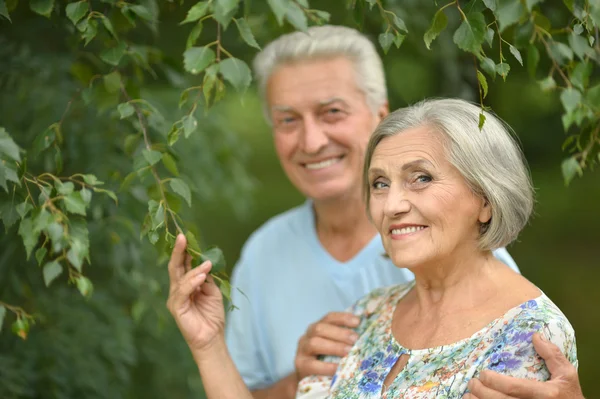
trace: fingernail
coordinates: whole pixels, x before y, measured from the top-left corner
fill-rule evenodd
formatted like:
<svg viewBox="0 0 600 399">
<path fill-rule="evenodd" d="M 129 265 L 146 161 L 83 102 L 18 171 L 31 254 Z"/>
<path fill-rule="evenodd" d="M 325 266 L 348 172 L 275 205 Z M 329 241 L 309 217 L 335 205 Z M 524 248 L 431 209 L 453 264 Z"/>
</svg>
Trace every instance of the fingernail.
<svg viewBox="0 0 600 399">
<path fill-rule="evenodd" d="M 200 273 L 202 274 L 197 275 L 195 279 L 197 281 L 199 281 L 206 278 L 206 274 L 204 273 Z"/>
<path fill-rule="evenodd" d="M 351 333 L 349 337 L 352 342 L 354 343 L 358 340 L 359 336 L 357 333 Z"/>
<path fill-rule="evenodd" d="M 355 326 L 358 326 L 360 322 L 360 319 L 357 317 L 353 317 L 351 320 L 351 324 Z"/>
<path fill-rule="evenodd" d="M 540 339 L 544 342 L 548 342 L 548 339 L 541 333 L 539 333 L 539 335 Z"/>
<path fill-rule="evenodd" d="M 349 345 L 345 347 L 346 354 L 347 353 L 349 353 L 351 351 L 352 347 L 353 346 L 349 346 Z"/>
</svg>

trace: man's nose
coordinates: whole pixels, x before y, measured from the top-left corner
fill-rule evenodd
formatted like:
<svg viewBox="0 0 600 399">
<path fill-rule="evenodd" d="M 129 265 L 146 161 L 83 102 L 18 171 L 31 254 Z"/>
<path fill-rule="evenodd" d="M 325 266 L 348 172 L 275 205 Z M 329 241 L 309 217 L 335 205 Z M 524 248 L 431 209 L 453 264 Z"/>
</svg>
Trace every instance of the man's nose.
<svg viewBox="0 0 600 399">
<path fill-rule="evenodd" d="M 310 154 L 316 154 L 320 152 L 328 143 L 329 139 L 326 133 L 321 125 L 317 121 L 312 118 L 306 118 L 304 124 L 303 128 L 302 143 L 302 148 L 305 153 Z"/>
</svg>

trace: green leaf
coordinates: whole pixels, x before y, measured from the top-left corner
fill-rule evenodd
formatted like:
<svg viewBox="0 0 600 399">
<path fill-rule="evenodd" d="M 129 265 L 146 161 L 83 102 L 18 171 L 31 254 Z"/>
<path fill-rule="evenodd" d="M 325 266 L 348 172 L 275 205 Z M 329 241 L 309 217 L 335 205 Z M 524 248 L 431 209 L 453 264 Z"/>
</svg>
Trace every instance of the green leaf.
<svg viewBox="0 0 600 399">
<path fill-rule="evenodd" d="M 535 78 L 536 74 L 536 72 L 540 57 L 539 51 L 535 45 L 531 44 L 528 49 L 527 56 L 527 66 L 528 72 L 531 78 Z"/>
<path fill-rule="evenodd" d="M 125 53 L 126 48 L 126 44 L 123 42 L 118 42 L 118 44 L 114 47 L 106 50 L 100 53 L 100 58 L 107 63 L 114 66 L 118 66 L 121 59 Z"/>
<path fill-rule="evenodd" d="M 448 20 L 444 12 L 440 8 L 435 14 L 432 22 L 428 30 L 424 36 L 424 41 L 426 45 L 427 49 L 430 49 L 430 45 L 441 32 L 446 28 Z"/>
<path fill-rule="evenodd" d="M 479 118 L 478 127 L 480 131 L 483 129 L 486 119 L 486 117 L 482 110 L 482 112 L 479 114 Z"/>
<path fill-rule="evenodd" d="M 569 184 L 577 173 L 581 178 L 583 171 L 578 161 L 573 156 L 564 160 L 561 165 L 561 168 L 564 180 L 566 186 L 570 185 Z"/>
<path fill-rule="evenodd" d="M 115 93 L 119 91 L 121 87 L 121 77 L 118 71 L 115 71 L 103 76 L 103 80 L 105 88 L 106 88 L 107 92 L 111 93 Z"/>
<path fill-rule="evenodd" d="M 19 215 L 22 220 L 29 212 L 29 211 L 33 209 L 33 206 L 28 201 L 24 201 L 15 207 L 17 212 Z"/>
<path fill-rule="evenodd" d="M 600 110 L 600 84 L 598 84 L 588 90 L 586 95 L 586 99 L 589 104 L 594 108 L 598 110 Z"/>
<path fill-rule="evenodd" d="M 481 71 L 477 70 L 477 77 L 483 92 L 483 97 L 484 99 L 487 95 L 488 91 L 488 85 L 487 81 L 485 77 Z"/>
<path fill-rule="evenodd" d="M 517 60 L 520 64 L 522 66 L 523 66 L 523 62 L 521 54 L 517 48 L 512 45 L 509 45 L 509 49 L 511 53 Z"/>
<path fill-rule="evenodd" d="M 88 249 L 83 242 L 82 244 L 79 240 L 75 240 L 71 243 L 71 247 L 67 253 L 67 258 L 70 263 L 80 272 L 82 271 L 83 262 L 88 253 Z"/>
<path fill-rule="evenodd" d="M 244 18 L 240 18 L 235 20 L 236 25 L 243 40 L 250 46 L 260 50 L 261 49 L 255 39 L 250 27 L 247 22 Z"/>
<path fill-rule="evenodd" d="M 394 35 L 392 33 L 386 32 L 388 33 L 381 33 L 378 38 L 380 44 L 385 54 L 387 54 L 392 44 L 394 39 Z"/>
<path fill-rule="evenodd" d="M 79 192 L 74 192 L 64 197 L 63 200 L 64 203 L 68 212 L 85 216 L 86 214 L 86 204 Z"/>
<path fill-rule="evenodd" d="M 219 63 L 219 69 L 224 78 L 239 91 L 245 91 L 250 85 L 252 78 L 251 71 L 244 61 L 234 58 L 229 58 Z"/>
<path fill-rule="evenodd" d="M 170 130 L 167 135 L 167 139 L 169 147 L 170 146 L 172 146 L 179 140 L 180 134 L 182 130 L 181 126 L 180 121 L 177 121 L 177 122 L 173 124 Z"/>
<path fill-rule="evenodd" d="M 308 24 L 306 15 L 304 11 L 295 3 L 288 3 L 286 14 L 286 18 L 290 24 L 300 31 L 306 32 L 308 28 Z"/>
<path fill-rule="evenodd" d="M 190 8 L 185 19 L 180 24 L 184 24 L 196 21 L 207 15 L 209 9 L 210 3 L 207 1 L 200 1 Z"/>
<path fill-rule="evenodd" d="M 4 225 L 6 231 L 18 220 L 18 216 L 13 205 L 10 201 L 0 201 L 0 218 Z"/>
<path fill-rule="evenodd" d="M 487 8 L 494 12 L 497 10 L 498 4 L 497 5 L 498 0 L 483 0 L 483 2 Z"/>
<path fill-rule="evenodd" d="M 214 64 L 206 69 L 205 76 L 203 82 L 203 87 L 202 89 L 206 102 L 207 106 L 210 102 L 211 93 L 215 86 L 218 80 L 217 74 L 219 69 L 219 64 Z"/>
<path fill-rule="evenodd" d="M 96 21 L 92 19 L 93 20 L 83 20 L 79 23 L 85 23 L 85 29 L 83 30 L 82 37 L 84 40 L 84 44 L 87 46 L 91 40 L 93 40 L 97 34 L 98 23 Z"/>
<path fill-rule="evenodd" d="M 222 25 L 225 30 L 237 12 L 238 8 L 239 0 L 216 0 L 214 7 L 214 19 Z"/>
<path fill-rule="evenodd" d="M 497 73 L 505 80 L 510 70 L 510 65 L 504 62 L 500 62 L 502 63 L 497 64 L 495 68 Z"/>
<path fill-rule="evenodd" d="M 184 69 L 189 72 L 193 74 L 198 74 L 206 68 L 214 61 L 216 57 L 215 52 L 211 48 L 207 47 L 191 47 L 184 52 Z"/>
<path fill-rule="evenodd" d="M 102 185 L 105 183 L 99 180 L 98 180 L 96 176 L 92 174 L 83 174 L 82 177 L 85 183 L 92 186 Z"/>
<path fill-rule="evenodd" d="M 63 227 L 60 223 L 54 222 L 48 225 L 46 229 L 48 236 L 54 244 L 55 243 L 61 242 L 64 237 L 64 231 Z"/>
<path fill-rule="evenodd" d="M 454 34 L 453 39 L 457 46 L 463 50 L 471 53 L 478 54 L 480 50 L 481 46 L 485 39 L 486 28 L 486 24 L 484 16 L 482 13 L 475 12 L 467 15 L 467 20 L 463 20 L 461 24 Z"/>
<path fill-rule="evenodd" d="M 538 82 L 542 91 L 546 92 L 552 90 L 556 87 L 556 83 L 552 76 L 549 76 L 544 79 Z"/>
<path fill-rule="evenodd" d="M 52 261 L 47 263 L 43 267 L 43 276 L 44 282 L 47 287 L 62 273 L 63 269 L 62 265 L 56 261 Z"/>
<path fill-rule="evenodd" d="M 326 23 L 330 21 L 331 15 L 331 14 L 325 11 L 319 10 L 313 10 L 313 11 L 319 19 L 320 21 L 318 22 L 322 23 L 324 22 Z"/>
<path fill-rule="evenodd" d="M 185 138 L 188 138 L 197 128 L 198 124 L 196 118 L 192 115 L 188 115 L 183 118 L 183 126 Z"/>
<path fill-rule="evenodd" d="M 408 31 L 404 21 L 397 15 L 395 14 L 393 14 L 392 19 L 393 25 L 398 29 L 407 33 Z"/>
<path fill-rule="evenodd" d="M 406 35 L 395 32 L 394 35 L 394 43 L 397 48 L 399 48 L 403 42 L 406 37 Z"/>
<path fill-rule="evenodd" d="M 19 226 L 18 233 L 22 238 L 26 250 L 27 258 L 28 260 L 33 249 L 38 242 L 39 232 L 37 234 L 34 230 L 33 220 L 31 218 L 27 218 L 22 220 Z"/>
<path fill-rule="evenodd" d="M 289 5 L 292 0 L 267 0 L 267 2 L 274 14 L 279 25 L 282 25 Z"/>
<path fill-rule="evenodd" d="M 82 296 L 86 297 L 87 298 L 91 297 L 91 296 L 93 292 L 93 285 L 89 279 L 83 276 L 80 276 L 76 278 L 76 284 L 78 289 Z"/>
<path fill-rule="evenodd" d="M 226 266 L 225 259 L 223 253 L 221 249 L 217 247 L 211 247 L 201 253 L 200 258 L 202 262 L 211 261 L 212 265 L 211 273 L 217 273 L 226 271 Z"/>
<path fill-rule="evenodd" d="M 136 5 L 138 4 L 134 5 L 129 5 L 128 4 L 127 9 L 132 11 L 135 14 L 144 20 L 145 20 L 149 22 L 154 22 L 155 18 L 151 11 L 146 7 L 142 5 Z"/>
<path fill-rule="evenodd" d="M 2 330 L 3 324 L 6 313 L 6 308 L 2 305 L 0 305 L 0 333 Z M 0 0 L 0 1 L 4 1 L 2 0 Z"/>
<path fill-rule="evenodd" d="M 198 22 L 190 32 L 187 39 L 186 44 L 186 49 L 192 48 L 200 36 L 202 32 L 203 26 L 202 22 Z"/>
<path fill-rule="evenodd" d="M 534 6 L 539 3 L 541 3 L 545 0 L 525 0 L 526 6 L 528 11 L 531 12 Z"/>
<path fill-rule="evenodd" d="M 20 148 L 16 144 L 8 133 L 4 128 L 0 127 L 0 153 L 17 162 L 21 162 L 20 152 Z"/>
<path fill-rule="evenodd" d="M 174 178 L 170 180 L 170 186 L 174 192 L 180 195 L 187 203 L 191 208 L 191 192 L 189 187 L 186 182 L 179 178 Z"/>
<path fill-rule="evenodd" d="M 171 172 L 174 176 L 179 176 L 179 172 L 177 166 L 177 165 L 173 157 L 168 153 L 164 153 L 162 157 L 162 161 L 167 170 Z"/>
<path fill-rule="evenodd" d="M 38 234 L 45 230 L 53 220 L 52 214 L 44 208 L 38 208 L 33 215 L 35 215 L 33 225 L 33 230 L 35 234 Z"/>
<path fill-rule="evenodd" d="M 564 65 L 573 60 L 574 54 L 570 47 L 563 43 L 554 41 L 549 44 L 550 56 L 557 62 L 561 65 Z"/>
<path fill-rule="evenodd" d="M 4 188 L 4 190 L 8 193 L 9 191 L 9 187 L 8 189 L 5 173 L 6 173 L 6 169 L 2 161 L 0 161 L 0 186 Z"/>
<path fill-rule="evenodd" d="M 56 181 L 55 182 L 55 186 L 57 190 L 58 193 L 62 195 L 68 195 L 74 191 L 74 184 L 71 182 L 66 182 L 64 183 L 58 180 Z"/>
<path fill-rule="evenodd" d="M 118 39 L 117 35 L 111 22 L 110 19 L 103 15 L 102 14 L 101 20 L 106 30 L 116 39 Z"/>
<path fill-rule="evenodd" d="M 20 317 L 12 324 L 11 328 L 12 332 L 19 337 L 24 340 L 27 338 L 30 327 L 28 320 L 25 318 L 20 318 Z"/>
<path fill-rule="evenodd" d="M 495 31 L 491 28 L 487 28 L 485 37 L 485 41 L 491 48 L 493 45 L 493 40 L 495 35 Z"/>
<path fill-rule="evenodd" d="M 12 23 L 9 13 L 4 0 L 0 0 L 0 16 L 2 16 L 8 20 Z M 0 315 L 0 331 L 1 333 L 2 321 L 3 315 Z M 4 309 L 3 306 L 2 309 Z"/>
<path fill-rule="evenodd" d="M 49 18 L 51 14 L 54 7 L 54 0 L 29 0 L 30 9 L 38 14 L 42 15 Z"/>
<path fill-rule="evenodd" d="M 48 251 L 47 250 L 45 247 L 39 247 L 35 252 L 35 257 L 39 266 L 41 266 L 42 262 L 44 259 Z"/>
<path fill-rule="evenodd" d="M 72 3 L 68 4 L 65 9 L 67 17 L 71 20 L 71 22 L 75 25 L 86 15 L 89 9 L 88 1 L 79 1 Z"/>
<path fill-rule="evenodd" d="M 572 32 L 569 36 L 568 39 L 571 48 L 576 56 L 582 60 L 587 56 L 593 55 L 594 51 L 588 44 L 586 37 L 579 36 Z"/>
<path fill-rule="evenodd" d="M 570 74 L 570 79 L 573 85 L 582 91 L 585 91 L 589 83 L 589 79 L 592 72 L 593 68 L 592 64 L 588 62 L 582 62 L 577 64 Z"/>
<path fill-rule="evenodd" d="M 496 65 L 494 61 L 491 59 L 486 57 L 481 60 L 481 67 L 488 75 L 494 79 L 496 75 Z"/>
<path fill-rule="evenodd" d="M 563 106 L 568 113 L 572 112 L 580 103 L 582 99 L 581 93 L 577 89 L 570 87 L 563 90 L 560 96 L 560 99 Z"/>
<path fill-rule="evenodd" d="M 133 115 L 135 111 L 135 109 L 130 103 L 126 102 L 127 103 L 122 103 L 118 105 L 118 111 L 120 115 L 120 119 L 124 119 L 129 117 Z"/>
<path fill-rule="evenodd" d="M 522 5 L 520 0 L 499 0 L 498 8 L 495 13 L 497 17 L 499 25 L 500 32 L 504 31 L 508 27 L 519 21 L 525 10 Z"/>
<path fill-rule="evenodd" d="M 89 190 L 85 188 L 81 188 L 80 193 L 81 197 L 87 205 L 89 205 L 91 201 L 92 197 L 92 192 Z"/>
<path fill-rule="evenodd" d="M 142 152 L 144 158 L 150 166 L 154 165 L 159 162 L 162 158 L 162 153 L 158 151 L 144 149 Z"/>
<path fill-rule="evenodd" d="M 54 157 L 56 169 L 57 173 L 61 173 L 63 168 L 63 164 L 62 153 L 58 147 L 55 147 L 55 153 Z"/>
</svg>

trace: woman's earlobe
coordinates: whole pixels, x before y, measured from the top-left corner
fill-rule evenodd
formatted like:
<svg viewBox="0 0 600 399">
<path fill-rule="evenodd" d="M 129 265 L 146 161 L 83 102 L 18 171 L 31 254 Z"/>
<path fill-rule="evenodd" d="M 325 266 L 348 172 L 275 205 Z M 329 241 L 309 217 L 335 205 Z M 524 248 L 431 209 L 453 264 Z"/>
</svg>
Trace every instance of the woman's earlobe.
<svg viewBox="0 0 600 399">
<path fill-rule="evenodd" d="M 491 205 L 487 199 L 484 199 L 484 203 L 482 208 L 481 209 L 480 214 L 478 219 L 480 223 L 485 224 L 490 222 L 491 220 L 492 214 Z"/>
</svg>

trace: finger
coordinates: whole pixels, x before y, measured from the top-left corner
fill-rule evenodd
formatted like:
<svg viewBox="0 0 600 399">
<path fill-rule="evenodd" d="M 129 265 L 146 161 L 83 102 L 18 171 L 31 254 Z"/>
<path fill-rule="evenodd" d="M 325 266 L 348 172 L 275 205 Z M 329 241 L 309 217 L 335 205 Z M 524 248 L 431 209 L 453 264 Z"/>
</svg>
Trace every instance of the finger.
<svg viewBox="0 0 600 399">
<path fill-rule="evenodd" d="M 354 344 L 358 338 L 358 334 L 349 328 L 343 327 L 328 323 L 324 321 L 320 321 L 309 326 L 306 334 L 309 339 L 319 337 L 325 339 L 350 345 Z"/>
<path fill-rule="evenodd" d="M 169 275 L 172 286 L 176 282 L 182 278 L 185 273 L 185 269 L 183 263 L 185 254 L 185 250 L 187 243 L 184 234 L 179 234 L 176 239 L 175 243 L 168 266 Z"/>
<path fill-rule="evenodd" d="M 318 356 L 319 355 L 345 357 L 350 351 L 353 346 L 341 342 L 319 337 L 313 337 L 305 340 L 300 348 L 299 348 L 302 355 L 310 357 Z"/>
<path fill-rule="evenodd" d="M 186 273 L 190 271 L 192 268 L 192 257 L 190 254 L 186 253 L 185 256 L 185 263 L 184 261 L 185 269 Z"/>
<path fill-rule="evenodd" d="M 477 378 L 473 378 L 468 382 L 468 387 L 472 395 L 478 398 L 483 399 L 517 399 L 517 398 L 498 391 L 492 389 L 486 386 Z M 524 399 L 523 397 L 518 399 Z"/>
<path fill-rule="evenodd" d="M 347 312 L 330 312 L 320 321 L 326 322 L 329 324 L 350 328 L 358 327 L 360 320 L 360 318 L 351 313 Z"/>
<path fill-rule="evenodd" d="M 462 399 L 481 399 L 471 393 L 465 393 L 467 394 L 463 395 Z"/>
<path fill-rule="evenodd" d="M 532 399 L 540 397 L 545 397 L 544 394 L 548 388 L 545 383 L 537 381 L 530 380 L 507 376 L 488 370 L 483 370 L 478 379 L 481 384 L 487 388 L 501 393 L 510 397 L 516 397 L 520 399 Z M 482 399 L 486 399 L 488 398 L 482 395 Z"/>
<path fill-rule="evenodd" d="M 172 305 L 174 309 L 178 309 L 189 299 L 190 295 L 194 293 L 197 288 L 201 286 L 206 281 L 207 275 L 206 273 L 202 273 L 200 269 L 194 269 L 183 277 L 178 285 L 176 290 L 172 293 L 171 300 Z"/>
<path fill-rule="evenodd" d="M 207 284 L 202 285 L 202 292 L 207 295 L 212 296 L 217 296 L 221 297 L 221 292 L 219 288 L 215 282 L 213 277 L 209 275 L 208 274 L 207 280 Z M 210 270 L 210 267 L 207 269 Z"/>
<path fill-rule="evenodd" d="M 305 359 L 298 368 L 298 372 L 302 378 L 310 375 L 333 376 L 337 370 L 338 364 L 334 363 L 319 361 L 315 359 Z"/>
<path fill-rule="evenodd" d="M 551 375 L 552 379 L 572 373 L 575 369 L 558 347 L 547 339 L 540 333 L 535 333 L 533 337 L 533 343 L 536 351 L 544 360 Z"/>
</svg>

